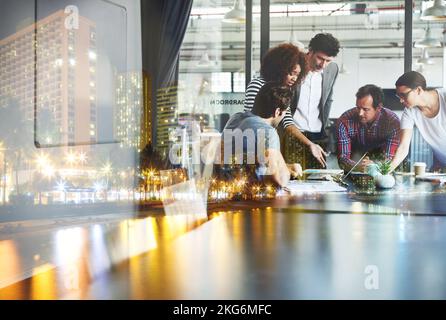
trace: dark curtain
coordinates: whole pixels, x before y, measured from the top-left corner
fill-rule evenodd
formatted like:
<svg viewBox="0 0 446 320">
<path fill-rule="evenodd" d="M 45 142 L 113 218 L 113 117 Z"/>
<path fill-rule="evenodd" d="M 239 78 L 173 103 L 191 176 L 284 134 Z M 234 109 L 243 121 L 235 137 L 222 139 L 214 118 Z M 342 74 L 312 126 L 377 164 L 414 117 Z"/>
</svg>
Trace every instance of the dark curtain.
<svg viewBox="0 0 446 320">
<path fill-rule="evenodd" d="M 177 78 L 176 71 L 179 60 L 179 52 L 187 27 L 192 6 L 192 0 L 162 0 L 163 6 L 162 10 L 160 35 L 161 37 L 159 53 L 158 58 L 160 63 L 158 85 L 161 87 L 168 85 Z"/>
<path fill-rule="evenodd" d="M 158 89 L 168 87 L 174 85 L 178 80 L 178 68 L 180 48 L 186 31 L 191 10 L 193 0 L 141 0 L 142 47 L 143 53 L 143 72 L 151 79 L 152 85 L 152 97 L 156 97 L 156 93 Z M 151 105 L 152 105 L 153 125 L 152 137 L 156 144 L 156 127 L 157 123 L 156 106 L 156 99 L 152 98 Z"/>
</svg>

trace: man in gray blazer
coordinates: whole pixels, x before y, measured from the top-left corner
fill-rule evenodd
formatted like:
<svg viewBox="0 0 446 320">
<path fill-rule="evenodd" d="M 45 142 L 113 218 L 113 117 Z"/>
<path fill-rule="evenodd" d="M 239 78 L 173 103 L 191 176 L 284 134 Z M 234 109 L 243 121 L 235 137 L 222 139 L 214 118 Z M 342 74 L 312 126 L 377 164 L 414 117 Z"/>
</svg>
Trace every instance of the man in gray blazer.
<svg viewBox="0 0 446 320">
<path fill-rule="evenodd" d="M 319 33 L 310 40 L 309 46 L 309 50 L 306 56 L 310 71 L 302 83 L 296 87 L 296 91 L 295 100 L 290 109 L 282 121 L 281 127 L 285 129 L 286 137 L 287 141 L 284 145 L 284 155 L 290 157 L 302 156 L 302 154 L 298 155 L 295 153 L 304 153 L 301 163 L 306 167 L 315 167 L 312 159 L 316 159 L 322 167 L 326 167 L 326 158 L 327 154 L 318 143 L 327 139 L 328 135 L 326 131 L 329 124 L 329 115 L 332 103 L 333 88 L 339 71 L 338 65 L 332 62 L 337 55 L 340 47 L 339 41 L 330 34 L 326 33 Z"/>
</svg>

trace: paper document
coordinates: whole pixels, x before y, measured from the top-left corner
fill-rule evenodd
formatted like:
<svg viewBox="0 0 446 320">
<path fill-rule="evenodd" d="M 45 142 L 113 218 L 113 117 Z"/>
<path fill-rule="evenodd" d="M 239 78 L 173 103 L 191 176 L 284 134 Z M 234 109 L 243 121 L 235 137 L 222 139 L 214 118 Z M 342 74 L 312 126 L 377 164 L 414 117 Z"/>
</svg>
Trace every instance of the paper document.
<svg viewBox="0 0 446 320">
<path fill-rule="evenodd" d="M 340 175 L 344 174 L 344 170 L 340 169 L 307 169 L 302 172 L 305 174 L 325 174 L 336 175 Z"/>
<path fill-rule="evenodd" d="M 303 171 L 303 172 L 306 176 L 306 180 L 325 180 L 332 181 L 334 177 L 343 175 L 344 171 L 339 169 L 308 169 Z"/>
<path fill-rule="evenodd" d="M 331 181 L 305 181 L 292 180 L 288 184 L 284 189 L 292 194 L 299 194 L 313 192 L 311 193 L 318 192 L 324 193 L 327 192 L 342 192 L 347 191 L 347 189 L 339 185 L 335 182 Z"/>
<path fill-rule="evenodd" d="M 441 174 L 429 173 L 428 174 L 420 176 L 416 176 L 416 180 L 420 181 L 424 181 L 442 184 L 445 184 L 446 182 L 446 176 L 445 174 Z"/>
</svg>

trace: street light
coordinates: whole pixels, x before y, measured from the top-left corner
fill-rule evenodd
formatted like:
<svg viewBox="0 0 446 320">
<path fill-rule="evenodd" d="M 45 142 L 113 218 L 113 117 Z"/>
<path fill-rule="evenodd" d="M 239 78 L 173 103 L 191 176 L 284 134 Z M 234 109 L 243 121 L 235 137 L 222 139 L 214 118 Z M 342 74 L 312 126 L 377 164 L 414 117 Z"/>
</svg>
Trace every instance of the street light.
<svg viewBox="0 0 446 320">
<path fill-rule="evenodd" d="M 85 164 L 87 161 L 87 156 L 85 152 L 80 152 L 78 158 L 81 164 Z"/>
<path fill-rule="evenodd" d="M 65 158 L 67 163 L 71 166 L 74 164 L 75 164 L 77 156 L 76 155 L 76 154 L 71 151 L 68 153 L 67 153 Z"/>
<path fill-rule="evenodd" d="M 105 163 L 101 169 L 101 170 L 103 174 L 103 175 L 107 176 L 111 174 L 112 170 L 112 166 L 110 162 L 106 162 L 108 163 Z"/>
<path fill-rule="evenodd" d="M 36 160 L 35 160 L 39 169 L 43 169 L 45 167 L 49 164 L 49 159 L 48 155 L 44 153 L 41 153 L 36 156 Z"/>
<path fill-rule="evenodd" d="M 48 165 L 44 167 L 42 171 L 43 175 L 49 179 L 51 179 L 55 174 L 55 170 L 53 166 L 49 164 Z"/>
<path fill-rule="evenodd" d="M 59 181 L 58 181 L 56 185 L 56 189 L 61 192 L 63 192 L 64 198 L 64 203 L 66 203 L 66 193 L 67 185 L 65 181 L 61 180 Z"/>
</svg>

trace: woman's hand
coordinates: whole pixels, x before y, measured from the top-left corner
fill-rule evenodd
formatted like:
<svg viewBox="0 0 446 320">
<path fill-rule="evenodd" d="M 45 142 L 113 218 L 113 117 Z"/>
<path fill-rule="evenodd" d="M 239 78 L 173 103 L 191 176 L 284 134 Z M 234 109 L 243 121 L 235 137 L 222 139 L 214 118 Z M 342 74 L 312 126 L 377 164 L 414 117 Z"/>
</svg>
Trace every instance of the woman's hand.
<svg viewBox="0 0 446 320">
<path fill-rule="evenodd" d="M 300 164 L 295 163 L 293 164 L 287 164 L 287 166 L 290 172 L 290 176 L 293 178 L 297 178 L 303 176 L 303 172 L 302 168 Z"/>
</svg>

